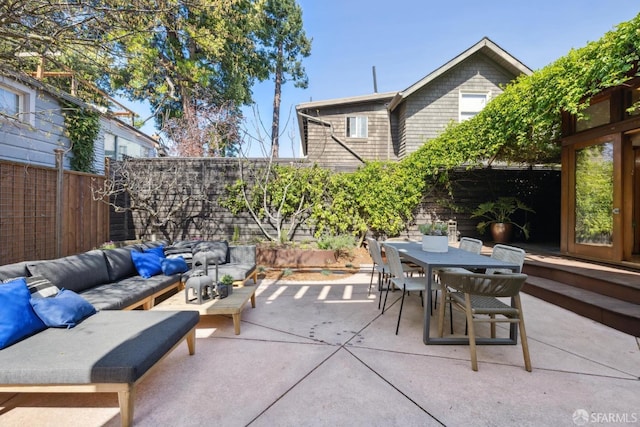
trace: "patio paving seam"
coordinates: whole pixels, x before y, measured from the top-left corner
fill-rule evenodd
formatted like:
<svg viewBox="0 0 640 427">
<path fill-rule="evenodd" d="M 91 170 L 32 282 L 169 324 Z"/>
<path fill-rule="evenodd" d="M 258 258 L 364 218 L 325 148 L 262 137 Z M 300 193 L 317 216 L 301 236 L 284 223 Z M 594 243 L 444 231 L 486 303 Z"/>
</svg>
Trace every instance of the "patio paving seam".
<svg viewBox="0 0 640 427">
<path fill-rule="evenodd" d="M 355 359 L 359 362 L 392 388 L 402 395 L 405 398 L 426 414 L 430 416 L 433 420 L 439 423 L 440 425 L 445 426 L 446 424 L 432 414 L 426 409 L 419 404 L 413 399 L 388 380 L 381 374 L 366 363 L 347 348 L 343 348 Z M 378 351 L 378 350 L 372 349 Z"/>
<path fill-rule="evenodd" d="M 338 352 L 339 352 L 342 346 L 338 346 L 331 354 L 316 365 L 304 375 L 298 379 L 298 380 L 285 391 L 276 398 L 253 418 L 245 425 L 248 426 L 259 420 L 260 417 L 264 414 L 277 403 L 286 396 L 313 373 L 322 366 L 328 361 Z"/>
</svg>

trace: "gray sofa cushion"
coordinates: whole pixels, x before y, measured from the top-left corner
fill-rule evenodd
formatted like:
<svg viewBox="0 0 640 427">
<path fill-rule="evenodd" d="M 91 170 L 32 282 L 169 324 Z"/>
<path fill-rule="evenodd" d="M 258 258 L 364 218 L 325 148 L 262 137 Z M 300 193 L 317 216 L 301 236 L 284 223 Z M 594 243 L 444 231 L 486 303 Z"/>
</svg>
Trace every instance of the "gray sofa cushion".
<svg viewBox="0 0 640 427">
<path fill-rule="evenodd" d="M 169 311 L 104 311 L 88 318 L 74 328 L 68 329 L 49 328 L 0 351 L 0 384 L 77 384 L 100 383 L 133 383 L 158 361 L 198 323 L 199 315 L 196 311 L 173 312 Z"/>
<path fill-rule="evenodd" d="M 29 271 L 27 268 L 27 262 L 22 262 L 14 263 L 0 266 L 0 281 L 11 279 L 18 277 L 24 277 L 29 276 Z"/>
<path fill-rule="evenodd" d="M 100 285 L 84 291 L 79 294 L 99 310 L 121 310 L 130 306 L 145 298 L 165 289 L 170 285 L 180 281 L 180 274 L 169 276 L 159 275 L 146 279 L 139 276 L 135 276 L 121 280 L 117 282 Z"/>
<path fill-rule="evenodd" d="M 113 282 L 121 280 L 128 277 L 135 276 L 138 274 L 135 266 L 132 261 L 130 251 L 138 249 L 131 247 L 127 248 L 123 247 L 109 250 L 104 250 L 104 255 L 107 261 L 107 265 L 109 274 L 109 281 Z"/>
<path fill-rule="evenodd" d="M 72 290 L 78 293 L 84 290 L 95 286 L 101 284 L 109 282 L 109 274 L 106 260 L 101 250 L 93 250 L 81 254 L 73 255 L 53 260 L 39 261 L 32 263 L 28 263 L 28 269 L 31 275 L 36 275 L 43 276 L 49 280 L 60 289 L 64 288 Z"/>
<path fill-rule="evenodd" d="M 197 263 L 198 255 L 202 256 L 202 253 L 206 253 L 209 264 L 214 264 L 216 263 L 221 264 L 229 262 L 229 247 L 227 241 L 204 241 L 197 244 L 193 247 L 193 265 Z"/>
<path fill-rule="evenodd" d="M 92 304 L 97 310 L 122 310 L 135 304 L 154 293 L 154 288 L 139 276 L 135 276 L 140 280 L 138 281 L 126 279 L 122 281 L 100 285 L 85 290 L 79 294 Z"/>
</svg>

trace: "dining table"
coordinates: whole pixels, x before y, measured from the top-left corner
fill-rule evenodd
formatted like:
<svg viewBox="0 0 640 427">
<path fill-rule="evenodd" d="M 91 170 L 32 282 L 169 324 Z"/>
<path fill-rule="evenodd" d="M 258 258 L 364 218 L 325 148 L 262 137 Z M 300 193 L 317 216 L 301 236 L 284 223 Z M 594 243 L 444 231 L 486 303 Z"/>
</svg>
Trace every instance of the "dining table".
<svg viewBox="0 0 640 427">
<path fill-rule="evenodd" d="M 519 272 L 521 266 L 484 255 L 473 253 L 449 245 L 447 252 L 431 252 L 423 250 L 421 243 L 410 241 L 384 241 L 382 246 L 393 246 L 399 251 L 401 258 L 423 267 L 427 279 L 426 294 L 426 302 L 424 306 L 424 322 L 423 340 L 424 344 L 451 344 L 456 345 L 469 343 L 468 338 L 456 336 L 434 337 L 430 336 L 431 315 L 430 310 L 432 302 L 432 283 L 435 270 L 451 267 L 459 267 L 473 270 L 478 269 L 497 268 L 510 270 L 514 272 Z M 476 338 L 476 344 L 494 345 L 517 344 L 517 324 L 511 323 L 508 338 L 499 337 L 495 338 L 488 338 L 480 337 Z"/>
</svg>

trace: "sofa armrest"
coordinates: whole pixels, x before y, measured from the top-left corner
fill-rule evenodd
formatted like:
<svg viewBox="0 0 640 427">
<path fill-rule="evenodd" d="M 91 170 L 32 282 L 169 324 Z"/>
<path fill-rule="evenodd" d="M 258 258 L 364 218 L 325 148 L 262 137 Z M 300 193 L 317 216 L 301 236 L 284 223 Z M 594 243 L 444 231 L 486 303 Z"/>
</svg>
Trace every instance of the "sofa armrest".
<svg viewBox="0 0 640 427">
<path fill-rule="evenodd" d="M 255 267 L 256 261 L 256 245 L 239 245 L 237 246 L 229 246 L 230 263 L 251 265 Z"/>
</svg>

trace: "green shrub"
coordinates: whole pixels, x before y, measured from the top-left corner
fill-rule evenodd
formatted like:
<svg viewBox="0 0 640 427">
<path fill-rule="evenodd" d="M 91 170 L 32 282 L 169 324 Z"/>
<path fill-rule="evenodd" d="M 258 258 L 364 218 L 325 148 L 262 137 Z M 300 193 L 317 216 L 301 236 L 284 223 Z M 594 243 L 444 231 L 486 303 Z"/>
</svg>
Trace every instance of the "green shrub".
<svg viewBox="0 0 640 427">
<path fill-rule="evenodd" d="M 324 250 L 339 250 L 350 249 L 356 247 L 356 240 L 354 236 L 348 235 L 324 235 L 318 239 L 317 244 L 318 248 Z"/>
</svg>

